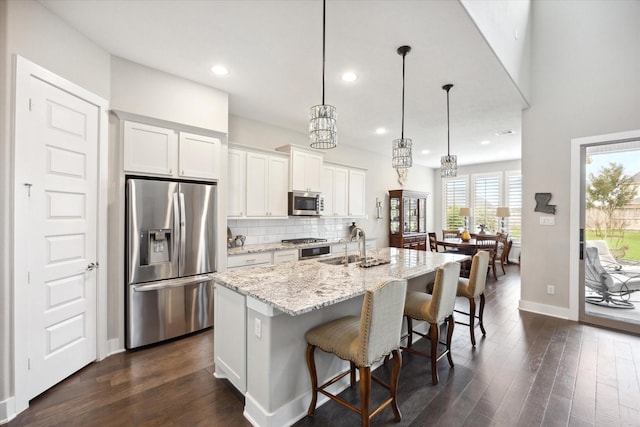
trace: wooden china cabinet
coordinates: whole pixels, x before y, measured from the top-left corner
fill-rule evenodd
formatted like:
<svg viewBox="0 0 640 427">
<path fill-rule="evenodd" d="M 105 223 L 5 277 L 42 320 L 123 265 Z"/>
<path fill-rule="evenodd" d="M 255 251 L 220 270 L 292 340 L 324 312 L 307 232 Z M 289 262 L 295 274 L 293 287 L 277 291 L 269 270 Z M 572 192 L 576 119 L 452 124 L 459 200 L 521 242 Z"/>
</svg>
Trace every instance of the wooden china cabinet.
<svg viewBox="0 0 640 427">
<path fill-rule="evenodd" d="M 389 190 L 390 201 L 389 206 L 389 246 L 394 247 L 421 250 L 427 250 L 428 246 L 427 242 L 426 213 L 428 193 L 408 190 Z"/>
</svg>

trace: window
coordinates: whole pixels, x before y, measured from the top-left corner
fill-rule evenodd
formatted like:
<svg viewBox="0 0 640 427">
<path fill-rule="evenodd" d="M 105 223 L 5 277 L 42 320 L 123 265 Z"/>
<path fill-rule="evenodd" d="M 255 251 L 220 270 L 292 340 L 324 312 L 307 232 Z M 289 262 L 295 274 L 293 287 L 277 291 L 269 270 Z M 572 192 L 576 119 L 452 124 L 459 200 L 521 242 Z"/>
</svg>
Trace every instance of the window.
<svg viewBox="0 0 640 427">
<path fill-rule="evenodd" d="M 454 178 L 450 178 L 443 180 L 443 219 L 444 229 L 461 229 L 464 224 L 464 218 L 459 215 L 460 207 L 468 207 L 468 178 L 465 176 Z"/>
<path fill-rule="evenodd" d="M 487 230 L 494 231 L 499 229 L 499 222 L 496 216 L 496 210 L 501 201 L 501 173 L 477 175 L 472 176 L 472 212 L 473 218 L 471 230 L 480 230 L 479 225 L 483 224 Z"/>
<path fill-rule="evenodd" d="M 522 199 L 522 177 L 520 171 L 509 171 L 505 173 L 506 177 L 506 204 L 510 209 L 510 217 L 505 219 L 507 228 L 513 239 L 518 240 L 521 238 L 521 231 Z"/>
</svg>

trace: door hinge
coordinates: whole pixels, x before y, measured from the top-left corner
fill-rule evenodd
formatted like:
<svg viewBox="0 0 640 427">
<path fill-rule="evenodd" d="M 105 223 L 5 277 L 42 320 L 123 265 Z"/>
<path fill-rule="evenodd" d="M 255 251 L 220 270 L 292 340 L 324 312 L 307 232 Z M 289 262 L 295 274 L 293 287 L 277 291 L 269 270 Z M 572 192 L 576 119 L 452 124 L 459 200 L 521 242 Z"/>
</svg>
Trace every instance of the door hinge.
<svg viewBox="0 0 640 427">
<path fill-rule="evenodd" d="M 27 187 L 28 191 L 28 197 L 31 197 L 31 187 L 34 185 L 30 183 L 25 183 L 24 186 Z"/>
<path fill-rule="evenodd" d="M 29 98 L 29 111 L 32 111 L 32 100 L 33 99 Z"/>
<path fill-rule="evenodd" d="M 30 284 L 30 272 L 27 272 L 27 283 Z"/>
<path fill-rule="evenodd" d="M 30 370 L 31 369 L 30 358 L 28 358 L 28 370 Z"/>
</svg>

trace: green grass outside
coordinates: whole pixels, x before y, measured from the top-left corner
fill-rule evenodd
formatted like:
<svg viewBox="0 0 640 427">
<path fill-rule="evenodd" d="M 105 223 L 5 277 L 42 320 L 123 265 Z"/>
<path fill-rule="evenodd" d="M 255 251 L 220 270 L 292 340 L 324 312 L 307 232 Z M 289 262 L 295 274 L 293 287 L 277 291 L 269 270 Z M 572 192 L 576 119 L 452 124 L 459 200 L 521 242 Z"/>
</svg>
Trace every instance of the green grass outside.
<svg viewBox="0 0 640 427">
<path fill-rule="evenodd" d="M 624 233 L 624 238 L 615 237 L 605 238 L 610 249 L 615 254 L 615 249 L 620 247 L 627 246 L 623 259 L 638 261 L 640 261 L 640 231 L 632 231 L 626 230 Z M 601 238 L 597 237 L 593 231 L 587 229 L 586 236 L 587 240 L 600 240 Z"/>
</svg>

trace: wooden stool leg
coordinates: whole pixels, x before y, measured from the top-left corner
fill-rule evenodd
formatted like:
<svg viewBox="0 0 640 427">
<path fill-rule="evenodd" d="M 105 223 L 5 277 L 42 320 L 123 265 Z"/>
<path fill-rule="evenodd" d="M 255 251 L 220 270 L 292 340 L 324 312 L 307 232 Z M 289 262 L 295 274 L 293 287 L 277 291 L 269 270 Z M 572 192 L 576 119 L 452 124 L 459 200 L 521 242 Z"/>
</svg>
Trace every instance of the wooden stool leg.
<svg viewBox="0 0 640 427">
<path fill-rule="evenodd" d="M 355 374 L 356 366 L 354 362 L 350 362 L 350 387 L 352 388 L 355 386 L 356 382 L 356 376 Z"/>
<path fill-rule="evenodd" d="M 317 398 L 317 392 L 318 388 L 317 375 L 315 361 L 314 353 L 316 347 L 312 345 L 308 344 L 306 354 L 306 359 L 311 381 L 312 391 L 312 397 L 308 411 L 308 415 L 312 416 L 316 408 Z"/>
<path fill-rule="evenodd" d="M 407 320 L 408 338 L 407 347 L 410 348 L 411 348 L 412 344 L 412 336 L 413 332 L 412 325 L 412 318 L 409 316 L 405 316 Z"/>
<path fill-rule="evenodd" d="M 402 358 L 400 350 L 392 350 L 393 359 L 393 363 L 391 379 L 390 387 L 391 399 L 392 397 L 391 406 L 395 416 L 396 421 L 401 421 L 401 414 L 397 402 L 397 392 L 399 380 L 399 376 L 402 364 Z"/>
<path fill-rule="evenodd" d="M 434 385 L 438 385 L 437 359 L 438 357 L 439 332 L 439 328 L 437 324 L 432 323 L 430 326 L 430 330 L 429 334 L 431 341 L 431 361 L 432 381 Z"/>
<path fill-rule="evenodd" d="M 479 316 L 479 324 L 484 337 L 485 335 L 486 337 L 486 332 L 483 323 L 483 315 L 485 304 L 485 297 L 483 292 L 482 294 L 480 294 Z"/>
<path fill-rule="evenodd" d="M 450 315 L 447 319 L 448 326 L 446 346 L 447 355 L 450 366 L 450 367 L 454 367 L 451 350 L 451 345 L 455 322 L 454 321 L 453 315 Z"/>
<path fill-rule="evenodd" d="M 473 298 L 469 298 L 469 322 L 470 332 L 471 342 L 474 347 L 476 345 L 475 332 L 474 333 L 475 325 L 475 313 L 476 307 L 475 298 L 471 297 Z"/>
<path fill-rule="evenodd" d="M 370 423 L 370 406 L 371 384 L 371 367 L 359 367 L 360 377 L 360 401 L 361 409 L 362 427 L 369 427 Z"/>
</svg>

